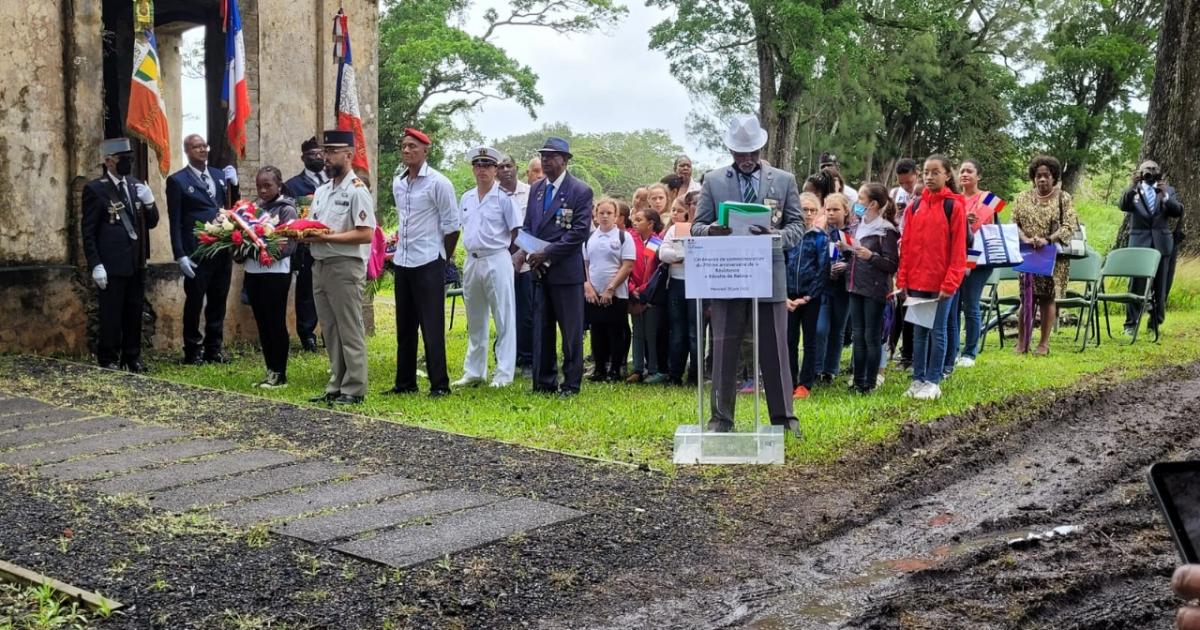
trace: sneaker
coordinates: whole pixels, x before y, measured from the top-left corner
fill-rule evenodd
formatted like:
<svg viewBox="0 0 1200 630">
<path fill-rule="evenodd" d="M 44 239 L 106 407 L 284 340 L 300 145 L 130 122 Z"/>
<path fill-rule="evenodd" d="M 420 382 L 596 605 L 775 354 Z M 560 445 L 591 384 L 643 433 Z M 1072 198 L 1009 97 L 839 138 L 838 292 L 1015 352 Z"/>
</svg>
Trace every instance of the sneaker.
<svg viewBox="0 0 1200 630">
<path fill-rule="evenodd" d="M 935 383 L 925 383 L 923 388 L 914 393 L 913 398 L 917 400 L 935 400 L 941 397 L 942 393 L 939 384 Z"/>
<path fill-rule="evenodd" d="M 286 377 L 282 373 L 271 371 L 267 373 L 265 380 L 259 383 L 258 387 L 266 389 L 276 389 L 286 387 L 287 385 Z"/>
<path fill-rule="evenodd" d="M 847 378 L 846 382 L 848 386 L 853 387 L 854 385 L 854 377 L 852 376 L 848 378 Z"/>
<path fill-rule="evenodd" d="M 500 389 L 506 387 L 511 384 L 511 381 L 508 382 L 492 381 L 489 385 L 490 388 L 495 389 Z"/>
<path fill-rule="evenodd" d="M 642 381 L 642 374 L 638 372 L 631 372 L 626 378 L 626 383 L 638 383 Z"/>
<path fill-rule="evenodd" d="M 484 379 L 477 377 L 469 377 L 465 376 L 451 383 L 451 387 L 472 387 L 480 385 L 484 383 Z"/>
<path fill-rule="evenodd" d="M 755 385 L 753 379 L 747 379 L 739 386 L 738 391 L 739 394 L 753 394 L 755 391 Z"/>
<path fill-rule="evenodd" d="M 910 386 L 903 394 L 904 397 L 911 398 L 915 397 L 916 393 L 922 390 L 926 383 L 923 381 L 919 381 L 913 380 Z"/>
<path fill-rule="evenodd" d="M 802 400 L 808 398 L 811 392 L 808 388 L 803 385 L 798 385 L 793 392 L 793 398 L 797 400 Z"/>
<path fill-rule="evenodd" d="M 975 359 L 973 358 L 964 356 L 959 358 L 955 363 L 956 367 L 969 368 L 975 366 Z"/>
<path fill-rule="evenodd" d="M 651 384 L 651 385 L 664 383 L 668 380 L 668 376 L 662 373 L 658 373 L 650 376 L 643 381 L 646 384 Z"/>
</svg>

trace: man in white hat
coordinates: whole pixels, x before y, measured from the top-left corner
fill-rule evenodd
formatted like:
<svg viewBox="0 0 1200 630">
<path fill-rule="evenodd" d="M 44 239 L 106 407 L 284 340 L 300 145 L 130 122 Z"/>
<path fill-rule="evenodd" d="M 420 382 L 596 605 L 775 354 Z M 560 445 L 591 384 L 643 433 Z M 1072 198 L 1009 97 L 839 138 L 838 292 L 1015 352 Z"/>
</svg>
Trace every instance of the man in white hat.
<svg viewBox="0 0 1200 630">
<path fill-rule="evenodd" d="M 773 208 L 769 227 L 755 226 L 750 230 L 756 235 L 778 234 L 773 251 L 773 293 L 771 298 L 759 299 L 758 313 L 752 313 L 752 299 L 713 300 L 711 309 L 713 342 L 713 383 L 709 431 L 727 432 L 732 430 L 737 386 L 737 366 L 742 339 L 753 329 L 752 317 L 759 317 L 759 360 L 771 424 L 785 426 L 799 437 L 800 431 L 792 406 L 792 380 L 785 342 L 787 329 L 786 278 L 783 252 L 799 242 L 804 231 L 796 179 L 793 174 L 770 166 L 761 160 L 760 153 L 767 140 L 767 134 L 753 113 L 734 116 L 723 142 L 731 152 L 733 164 L 710 171 L 704 178 L 701 194 L 692 229 L 692 236 L 723 236 L 731 233 L 730 228 L 717 224 L 717 206 L 724 201 L 759 203 Z"/>
<path fill-rule="evenodd" d="M 522 221 L 510 197 L 497 184 L 498 165 L 502 157 L 498 151 L 490 147 L 481 146 L 467 152 L 477 186 L 463 194 L 460 201 L 463 245 L 466 250 L 463 291 L 467 314 L 469 338 L 463 377 L 451 384 L 456 387 L 473 386 L 483 383 L 487 376 L 489 336 L 489 312 L 495 320 L 497 340 L 495 347 L 496 367 L 491 387 L 503 387 L 512 383 L 516 361 L 516 319 L 514 273 L 511 255 L 515 252 L 514 241 Z"/>
</svg>

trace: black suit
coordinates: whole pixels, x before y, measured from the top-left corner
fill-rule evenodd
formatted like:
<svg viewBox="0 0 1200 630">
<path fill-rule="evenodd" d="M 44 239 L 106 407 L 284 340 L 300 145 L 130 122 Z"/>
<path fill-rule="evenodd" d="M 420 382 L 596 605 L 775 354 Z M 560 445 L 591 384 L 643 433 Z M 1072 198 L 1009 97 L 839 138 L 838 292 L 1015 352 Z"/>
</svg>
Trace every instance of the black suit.
<svg viewBox="0 0 1200 630">
<path fill-rule="evenodd" d="M 317 323 L 317 316 L 315 302 L 313 295 L 313 282 L 312 278 L 313 260 L 307 244 L 298 244 L 291 258 L 293 268 L 296 272 L 296 288 L 294 299 L 297 335 L 302 341 L 315 339 L 315 330 Z M 316 184 L 307 176 L 304 170 L 285 183 L 286 194 L 295 199 L 315 194 Z"/>
<path fill-rule="evenodd" d="M 107 277 L 107 287 L 99 291 L 99 334 L 96 354 L 101 365 L 119 364 L 126 365 L 136 364 L 140 355 L 142 318 L 144 298 L 144 269 L 149 256 L 149 231 L 159 222 L 159 212 L 155 204 L 145 205 L 136 197 L 137 185 L 141 183 L 130 175 L 125 178 L 126 189 L 123 193 L 107 174 L 86 184 L 82 194 L 82 215 L 81 224 L 83 247 L 89 271 L 103 264 Z"/>
<path fill-rule="evenodd" d="M 1165 319 L 1165 312 L 1170 286 L 1170 264 L 1177 245 L 1172 232 L 1172 220 L 1183 216 L 1184 210 L 1173 187 L 1164 185 L 1163 194 L 1153 193 L 1154 199 L 1149 199 L 1139 182 L 1124 191 L 1118 205 L 1122 211 L 1129 214 L 1131 220 L 1128 247 L 1154 248 L 1161 253 L 1161 259 L 1153 283 L 1154 302 L 1153 309 L 1149 314 L 1149 326 L 1156 329 Z M 1128 305 L 1125 327 L 1130 328 L 1137 324 L 1138 310 L 1132 305 Z M 1130 281 L 1130 292 L 1140 294 L 1145 290 L 1145 280 L 1138 279 Z"/>
<path fill-rule="evenodd" d="M 223 325 L 232 269 L 232 258 L 226 254 L 193 261 L 197 265 L 194 278 L 184 278 L 185 300 L 183 318 L 183 335 L 185 358 L 196 358 L 202 350 L 205 357 L 214 358 L 221 353 L 223 342 Z M 176 260 L 184 256 L 191 257 L 197 245 L 193 230 L 197 221 L 206 222 L 215 219 L 227 200 L 224 174 L 218 169 L 207 167 L 206 172 L 213 184 L 214 194 L 210 195 L 206 184 L 188 166 L 168 177 L 166 188 L 173 255 Z M 205 329 L 202 337 L 199 328 L 201 309 L 205 317 Z M 238 199 L 237 188 L 230 189 L 231 200 Z"/>
</svg>

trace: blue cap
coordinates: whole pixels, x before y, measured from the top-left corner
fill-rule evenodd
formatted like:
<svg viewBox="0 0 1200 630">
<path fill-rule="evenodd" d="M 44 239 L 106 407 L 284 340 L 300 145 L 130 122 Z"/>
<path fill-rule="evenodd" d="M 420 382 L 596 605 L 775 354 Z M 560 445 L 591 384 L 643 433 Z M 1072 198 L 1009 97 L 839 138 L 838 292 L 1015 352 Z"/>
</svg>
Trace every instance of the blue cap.
<svg viewBox="0 0 1200 630">
<path fill-rule="evenodd" d="M 573 157 L 569 150 L 569 146 L 566 140 L 558 137 L 549 137 L 542 148 L 537 152 L 542 153 L 559 153 L 563 154 L 569 159 Z"/>
</svg>

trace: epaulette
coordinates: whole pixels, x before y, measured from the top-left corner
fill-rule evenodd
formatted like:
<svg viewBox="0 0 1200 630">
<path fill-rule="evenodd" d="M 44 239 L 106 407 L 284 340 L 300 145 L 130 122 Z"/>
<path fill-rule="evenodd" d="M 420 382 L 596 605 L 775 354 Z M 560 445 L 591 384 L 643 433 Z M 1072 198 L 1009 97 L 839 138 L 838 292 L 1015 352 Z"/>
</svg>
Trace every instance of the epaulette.
<svg viewBox="0 0 1200 630">
<path fill-rule="evenodd" d="M 366 185 L 361 179 L 357 178 L 356 177 L 353 181 L 353 185 L 356 187 L 365 187 Z"/>
</svg>

